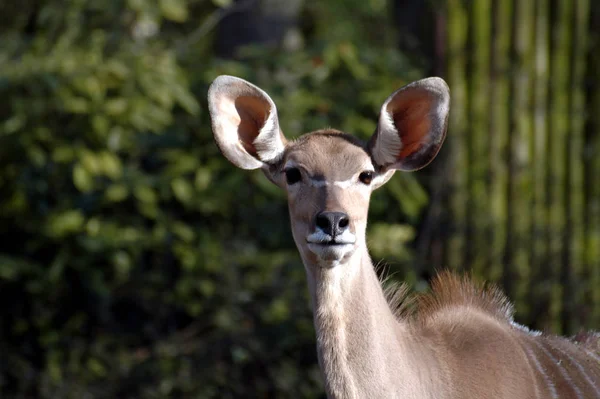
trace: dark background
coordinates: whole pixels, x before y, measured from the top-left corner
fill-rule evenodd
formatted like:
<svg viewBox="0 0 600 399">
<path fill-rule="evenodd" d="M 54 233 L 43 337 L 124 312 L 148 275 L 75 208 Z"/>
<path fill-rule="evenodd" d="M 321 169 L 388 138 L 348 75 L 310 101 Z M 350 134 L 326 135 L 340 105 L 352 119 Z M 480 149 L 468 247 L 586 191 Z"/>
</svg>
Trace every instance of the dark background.
<svg viewBox="0 0 600 399">
<path fill-rule="evenodd" d="M 144 398 L 323 397 L 303 268 L 292 240 L 284 195 L 258 172 L 240 171 L 227 162 L 214 145 L 206 105 L 207 86 L 220 73 L 242 77 L 267 90 L 278 106 L 282 127 L 288 138 L 329 125 L 367 139 L 373 131 L 380 106 L 391 92 L 412 80 L 435 74 L 445 77 L 451 87 L 452 103 L 449 137 L 438 158 L 425 171 L 397 175 L 373 196 L 368 233 L 370 252 L 395 278 L 423 291 L 435 269 L 472 270 L 478 278 L 499 282 L 517 306 L 517 320 L 539 329 L 568 335 L 600 324 L 600 3 L 584 0 L 331 0 L 318 2 L 303 0 L 20 0 L 0 3 L 0 397 L 7 398 Z"/>
</svg>

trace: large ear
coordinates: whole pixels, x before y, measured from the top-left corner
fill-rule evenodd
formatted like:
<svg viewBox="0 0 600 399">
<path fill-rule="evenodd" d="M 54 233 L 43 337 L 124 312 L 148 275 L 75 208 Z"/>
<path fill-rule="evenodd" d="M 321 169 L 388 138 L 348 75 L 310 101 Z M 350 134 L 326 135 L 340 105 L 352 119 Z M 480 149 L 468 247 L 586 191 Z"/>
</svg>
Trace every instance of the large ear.
<svg viewBox="0 0 600 399">
<path fill-rule="evenodd" d="M 406 171 L 411 171 L 419 169 L 430 163 L 436 156 L 445 138 L 450 104 L 449 88 L 442 78 L 433 77 L 414 82 L 396 91 L 386 100 L 381 109 L 377 130 L 370 140 L 368 145 L 374 162 L 384 170 L 395 169 Z"/>
<path fill-rule="evenodd" d="M 230 76 L 223 75 L 216 78 L 211 85 L 208 92 L 208 102 L 212 123 L 212 128 L 215 140 L 219 148 L 226 158 L 241 169 L 255 169 L 268 166 L 277 162 L 283 154 L 286 142 L 285 138 L 280 130 L 276 107 L 271 98 L 262 90 L 256 86 L 242 79 Z"/>
</svg>

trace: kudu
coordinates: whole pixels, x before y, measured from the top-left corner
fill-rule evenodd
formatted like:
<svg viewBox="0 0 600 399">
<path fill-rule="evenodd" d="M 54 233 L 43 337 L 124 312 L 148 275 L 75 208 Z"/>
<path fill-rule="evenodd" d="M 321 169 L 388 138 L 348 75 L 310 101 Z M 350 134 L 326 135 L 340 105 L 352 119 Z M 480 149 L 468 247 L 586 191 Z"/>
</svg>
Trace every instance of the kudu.
<svg viewBox="0 0 600 399">
<path fill-rule="evenodd" d="M 449 105 L 449 89 L 441 78 L 429 78 L 412 83 L 394 92 L 383 104 L 375 133 L 367 143 L 342 132 L 328 129 L 310 133 L 288 142 L 280 130 L 275 103 L 262 89 L 239 78 L 221 75 L 211 85 L 208 96 L 213 131 L 217 145 L 228 160 L 242 169 L 262 169 L 267 178 L 287 192 L 293 236 L 305 266 L 316 328 L 318 357 L 329 398 L 540 398 L 600 398 L 600 336 L 593 333 L 582 335 L 583 342 L 532 332 L 512 321 L 512 305 L 499 290 L 482 286 L 450 273 L 442 273 L 434 280 L 431 293 L 410 297 L 398 290 L 393 301 L 384 293 L 367 250 L 365 234 L 370 193 L 391 178 L 395 170 L 411 171 L 424 167 L 436 156 L 446 134 Z M 413 300 L 412 312 L 394 304 Z"/>
</svg>

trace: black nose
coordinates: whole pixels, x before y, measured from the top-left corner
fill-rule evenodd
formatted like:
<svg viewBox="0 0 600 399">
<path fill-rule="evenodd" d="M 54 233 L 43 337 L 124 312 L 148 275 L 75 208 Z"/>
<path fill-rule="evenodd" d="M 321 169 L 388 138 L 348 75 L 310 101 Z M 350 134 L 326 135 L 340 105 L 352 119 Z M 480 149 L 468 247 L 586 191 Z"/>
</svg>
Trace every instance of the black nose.
<svg viewBox="0 0 600 399">
<path fill-rule="evenodd" d="M 342 234 L 348 227 L 349 223 L 349 218 L 347 214 L 342 212 L 320 212 L 316 217 L 316 226 L 320 228 L 324 233 L 335 237 Z"/>
</svg>

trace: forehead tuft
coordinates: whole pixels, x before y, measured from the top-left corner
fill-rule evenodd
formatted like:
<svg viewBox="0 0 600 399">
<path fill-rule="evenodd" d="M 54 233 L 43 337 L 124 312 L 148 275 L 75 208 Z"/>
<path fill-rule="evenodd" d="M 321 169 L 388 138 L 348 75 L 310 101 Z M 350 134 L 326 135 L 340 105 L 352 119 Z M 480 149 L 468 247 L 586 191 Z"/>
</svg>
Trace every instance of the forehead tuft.
<svg viewBox="0 0 600 399">
<path fill-rule="evenodd" d="M 300 164 L 307 169 L 310 174 L 321 175 L 336 179 L 349 177 L 371 165 L 371 159 L 365 148 L 365 143 L 355 137 L 336 130 L 321 130 L 302 136 L 290 145 L 285 156 L 286 162 L 294 162 Z"/>
</svg>

